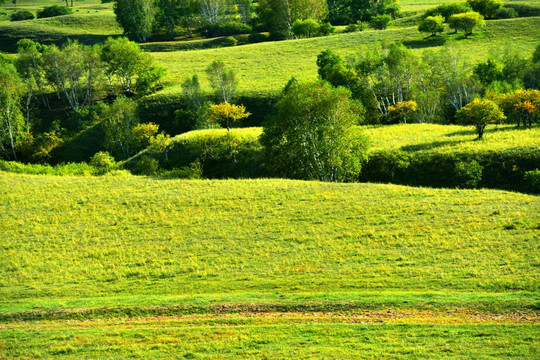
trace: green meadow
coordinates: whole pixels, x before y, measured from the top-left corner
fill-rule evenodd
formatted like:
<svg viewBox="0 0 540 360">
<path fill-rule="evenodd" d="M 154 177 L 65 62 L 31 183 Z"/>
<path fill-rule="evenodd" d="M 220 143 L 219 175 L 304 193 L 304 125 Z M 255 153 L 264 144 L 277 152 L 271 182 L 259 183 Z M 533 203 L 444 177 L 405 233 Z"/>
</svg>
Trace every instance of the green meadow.
<svg viewBox="0 0 540 360">
<path fill-rule="evenodd" d="M 169 357 L 174 348 L 197 357 L 230 357 L 240 355 L 262 357 L 320 357 L 353 358 L 365 353 L 366 357 L 433 356 L 446 348 L 453 357 L 465 357 L 471 351 L 482 357 L 531 357 L 536 351 L 538 296 L 538 246 L 540 202 L 536 196 L 491 190 L 445 190 L 371 184 L 333 184 L 284 180 L 163 180 L 140 177 L 65 177 L 0 174 L 2 248 L 0 262 L 0 357 L 100 357 L 112 350 L 121 357 Z M 308 339 L 309 348 L 297 348 Z"/>
</svg>

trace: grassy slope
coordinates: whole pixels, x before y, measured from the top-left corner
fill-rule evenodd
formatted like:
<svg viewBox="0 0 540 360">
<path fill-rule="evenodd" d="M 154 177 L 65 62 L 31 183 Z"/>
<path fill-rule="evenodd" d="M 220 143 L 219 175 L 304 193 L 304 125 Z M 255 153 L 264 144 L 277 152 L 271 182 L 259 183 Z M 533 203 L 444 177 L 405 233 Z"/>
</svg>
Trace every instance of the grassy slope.
<svg viewBox="0 0 540 360">
<path fill-rule="evenodd" d="M 383 31 L 367 30 L 361 33 L 343 34 L 327 37 L 255 44 L 229 48 L 153 53 L 156 59 L 169 68 L 167 81 L 171 86 L 155 96 L 167 96 L 180 91 L 179 84 L 186 78 L 195 74 L 204 75 L 204 71 L 209 64 L 216 59 L 220 59 L 237 72 L 240 92 L 263 93 L 279 91 L 293 75 L 300 80 L 313 80 L 317 79 L 316 56 L 325 49 L 332 49 L 344 56 L 355 54 L 364 47 L 381 40 L 400 41 L 420 52 L 428 48 L 437 48 L 444 44 L 453 44 L 464 51 L 465 55 L 476 61 L 483 59 L 491 52 L 499 52 L 505 49 L 511 49 L 528 57 L 537 44 L 540 33 L 540 18 L 522 18 L 518 19 L 488 21 L 486 28 L 479 30 L 476 35 L 468 39 L 463 39 L 461 35 L 447 34 L 440 38 L 424 39 L 415 27 L 403 28 L 393 28 Z"/>
<path fill-rule="evenodd" d="M 419 189 L 388 185 L 334 184 L 277 180 L 243 181 L 167 181 L 133 177 L 119 178 L 42 177 L 38 176 L 0 174 L 0 231 L 2 235 L 0 258 L 0 357 L 102 357 L 114 354 L 120 357 L 168 357 L 172 352 L 189 356 L 232 357 L 240 355 L 354 358 L 358 356 L 387 358 L 450 355 L 456 357 L 533 357 L 539 348 L 532 340 L 537 336 L 538 282 L 538 233 L 540 204 L 537 197 L 498 191 L 470 191 Z M 125 315 L 140 316 L 140 320 L 106 319 Z M 39 322 L 20 322 L 16 319 L 51 319 Z"/>
<path fill-rule="evenodd" d="M 493 151 L 510 151 L 520 149 L 536 149 L 540 141 L 540 128 L 536 127 L 528 129 L 523 128 L 519 129 L 512 125 L 487 126 L 485 138 L 481 141 L 476 141 L 477 135 L 472 127 L 452 125 L 422 124 L 401 124 L 397 125 L 372 126 L 360 127 L 363 132 L 370 137 L 370 151 L 394 150 L 398 149 L 411 152 L 422 152 L 435 151 L 471 153 Z M 193 131 L 176 136 L 172 141 L 186 141 L 201 134 L 208 134 L 223 135 L 227 133 L 225 129 Z M 232 129 L 248 141 L 256 141 L 262 132 L 262 128 L 252 128 Z"/>
</svg>

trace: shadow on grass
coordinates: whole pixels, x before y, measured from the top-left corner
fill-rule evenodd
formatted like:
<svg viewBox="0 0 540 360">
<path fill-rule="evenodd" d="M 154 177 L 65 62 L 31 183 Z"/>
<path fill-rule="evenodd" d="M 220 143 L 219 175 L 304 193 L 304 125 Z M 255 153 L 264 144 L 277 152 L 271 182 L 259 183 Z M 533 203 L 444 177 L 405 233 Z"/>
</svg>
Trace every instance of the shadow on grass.
<svg viewBox="0 0 540 360">
<path fill-rule="evenodd" d="M 426 38 L 416 40 L 412 40 L 404 41 L 403 43 L 406 47 L 419 49 L 426 48 L 437 47 L 445 45 L 445 44 L 447 40 L 444 36 L 437 36 L 435 37 L 431 36 Z"/>
<path fill-rule="evenodd" d="M 514 126 L 510 126 L 512 127 L 507 127 L 499 128 L 501 127 L 487 128 L 485 129 L 484 133 L 494 133 L 498 132 L 517 131 L 523 131 L 531 128 L 527 127 L 519 126 L 521 127 Z M 469 130 L 464 130 L 446 134 L 444 136 L 448 137 L 459 136 L 473 135 L 477 135 L 476 131 L 473 129 Z"/>
<path fill-rule="evenodd" d="M 401 150 L 409 152 L 422 151 L 429 150 L 440 147 L 455 145 L 465 142 L 470 141 L 468 140 L 448 140 L 446 141 L 437 141 L 429 143 L 420 144 L 408 145 L 401 147 Z"/>
</svg>

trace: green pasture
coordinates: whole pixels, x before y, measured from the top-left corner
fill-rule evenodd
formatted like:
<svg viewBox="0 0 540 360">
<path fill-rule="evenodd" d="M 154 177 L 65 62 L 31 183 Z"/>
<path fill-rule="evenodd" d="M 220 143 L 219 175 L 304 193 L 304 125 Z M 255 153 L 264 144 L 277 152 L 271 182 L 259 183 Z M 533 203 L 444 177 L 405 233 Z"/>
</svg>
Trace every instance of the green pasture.
<svg viewBox="0 0 540 360">
<path fill-rule="evenodd" d="M 98 298 L 136 296 L 183 296 L 200 294 L 271 293 L 332 293 L 383 290 L 402 291 L 517 292 L 538 292 L 538 233 L 540 204 L 537 197 L 522 194 L 484 190 L 474 191 L 440 190 L 369 184 L 332 184 L 281 180 L 203 181 L 159 180 L 135 177 L 116 178 L 46 177 L 2 173 L 0 180 L 0 223 L 3 241 L 0 262 L 0 309 L 13 308 L 14 304 L 51 299 Z"/>
<path fill-rule="evenodd" d="M 0 326 L 0 355 L 14 359 L 43 358 L 76 359 L 91 358 L 115 358 L 146 359 L 169 359 L 174 358 L 197 359 L 229 359 L 246 358 L 269 359 L 417 359 L 421 358 L 468 359 L 533 359 L 539 355 L 538 336 L 538 324 L 404 324 L 388 322 L 376 323 L 360 318 L 329 317 L 312 314 L 297 316 L 243 316 L 200 318 L 162 318 L 131 320 L 127 319 L 116 319 L 112 321 L 56 322 L 23 323 Z"/>
<path fill-rule="evenodd" d="M 391 28 L 383 31 L 367 30 L 358 33 L 344 34 L 318 38 L 263 43 L 224 48 L 169 52 L 153 52 L 154 57 L 168 68 L 169 73 L 165 81 L 168 86 L 154 97 L 169 96 L 181 91 L 180 84 L 187 78 L 197 74 L 204 79 L 205 70 L 211 62 L 217 59 L 224 61 L 229 68 L 234 69 L 238 75 L 240 93 L 260 94 L 280 91 L 292 76 L 301 81 L 311 81 L 317 78 L 316 56 L 325 49 L 331 49 L 345 57 L 360 53 L 380 41 L 400 41 L 420 53 L 427 49 L 436 49 L 446 44 L 455 46 L 463 52 L 463 56 L 474 62 L 483 60 L 490 54 L 502 53 L 507 50 L 519 53 L 528 58 L 540 40 L 540 18 L 520 18 L 518 19 L 487 21 L 487 26 L 468 39 L 464 39 L 462 34 L 446 34 L 440 37 L 426 39 L 415 27 L 401 28 Z M 152 44 L 143 46 L 150 50 Z M 210 85 L 203 82 L 208 91 Z"/>
</svg>

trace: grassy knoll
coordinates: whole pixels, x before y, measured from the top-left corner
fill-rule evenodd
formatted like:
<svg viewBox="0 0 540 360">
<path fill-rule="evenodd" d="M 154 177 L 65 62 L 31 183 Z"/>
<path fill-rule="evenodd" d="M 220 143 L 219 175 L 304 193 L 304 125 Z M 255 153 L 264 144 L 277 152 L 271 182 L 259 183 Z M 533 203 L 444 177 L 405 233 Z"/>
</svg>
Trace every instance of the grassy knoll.
<svg viewBox="0 0 540 360">
<path fill-rule="evenodd" d="M 0 234 L 0 357 L 13 358 L 44 357 L 73 358 L 126 357 L 165 358 L 173 356 L 223 358 L 238 356 L 320 358 L 401 357 L 531 358 L 537 353 L 539 293 L 538 266 L 539 200 L 535 196 L 497 191 L 436 190 L 388 185 L 338 184 L 278 180 L 208 181 L 160 180 L 136 177 L 112 178 L 48 177 L 0 173 Z"/>
</svg>

